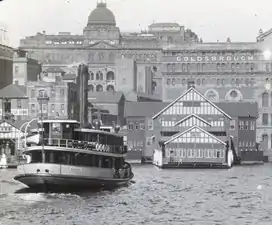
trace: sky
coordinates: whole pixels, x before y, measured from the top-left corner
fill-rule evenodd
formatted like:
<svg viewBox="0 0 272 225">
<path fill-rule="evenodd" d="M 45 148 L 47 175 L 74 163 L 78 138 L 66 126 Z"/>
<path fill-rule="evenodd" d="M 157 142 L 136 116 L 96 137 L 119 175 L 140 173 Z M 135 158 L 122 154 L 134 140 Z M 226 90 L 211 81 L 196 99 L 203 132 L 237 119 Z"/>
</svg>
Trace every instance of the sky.
<svg viewBox="0 0 272 225">
<path fill-rule="evenodd" d="M 121 31 L 125 32 L 138 31 L 142 29 L 147 29 L 150 24 L 154 22 L 176 22 L 194 31 L 206 42 L 226 41 L 227 37 L 231 37 L 231 41 L 255 41 L 260 29 L 264 31 L 272 28 L 272 0 L 107 0 L 107 6 L 111 9 L 115 16 L 117 24 Z M 56 34 L 59 32 L 70 32 L 74 34 L 82 34 L 83 30 L 87 23 L 88 16 L 92 10 L 96 7 L 97 0 L 3 0 L 0 4 L 0 27 L 6 27 L 10 46 L 19 47 L 19 40 L 24 37 L 33 35 L 44 30 L 49 34 Z"/>
</svg>

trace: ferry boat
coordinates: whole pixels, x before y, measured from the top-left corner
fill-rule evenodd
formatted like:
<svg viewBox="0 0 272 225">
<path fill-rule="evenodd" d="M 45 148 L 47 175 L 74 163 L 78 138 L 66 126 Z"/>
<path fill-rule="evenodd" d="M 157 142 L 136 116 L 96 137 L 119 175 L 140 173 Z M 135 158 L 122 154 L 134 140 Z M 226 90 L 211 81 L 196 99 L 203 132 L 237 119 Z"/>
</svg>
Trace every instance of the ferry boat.
<svg viewBox="0 0 272 225">
<path fill-rule="evenodd" d="M 104 188 L 114 188 L 119 186 L 128 184 L 134 176 L 130 163 L 125 162 L 124 158 L 127 152 L 127 148 L 123 140 L 123 136 L 119 134 L 117 129 L 109 131 L 101 129 L 101 123 L 98 119 L 94 123 L 94 128 L 81 128 L 79 122 L 75 120 L 44 120 L 39 122 L 42 128 L 42 132 L 31 137 L 26 138 L 22 155 L 25 160 L 19 164 L 17 168 L 18 172 L 14 179 L 34 189 L 41 189 L 45 191 L 56 190 L 62 190 Z"/>
</svg>

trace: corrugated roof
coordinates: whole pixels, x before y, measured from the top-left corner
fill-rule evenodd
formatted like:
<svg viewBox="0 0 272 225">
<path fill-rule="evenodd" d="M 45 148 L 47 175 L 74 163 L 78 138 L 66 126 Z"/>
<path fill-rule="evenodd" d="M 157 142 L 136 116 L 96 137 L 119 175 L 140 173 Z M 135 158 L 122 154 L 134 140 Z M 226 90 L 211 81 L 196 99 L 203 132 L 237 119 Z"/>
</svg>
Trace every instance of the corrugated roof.
<svg viewBox="0 0 272 225">
<path fill-rule="evenodd" d="M 156 113 L 160 111 L 170 103 L 164 102 L 126 102 L 125 105 L 125 117 L 130 116 L 134 117 L 139 116 L 144 116 L 151 117 L 155 115 Z"/>
<path fill-rule="evenodd" d="M 76 78 L 76 74 L 68 73 L 69 74 L 65 74 L 63 77 L 63 80 L 71 80 Z"/>
<path fill-rule="evenodd" d="M 0 98 L 29 98 L 26 95 L 26 87 L 24 86 L 19 85 L 15 84 L 11 84 L 5 87 L 0 90 Z"/>
<path fill-rule="evenodd" d="M 255 103 L 247 102 L 218 102 L 220 103 L 215 103 L 216 105 L 232 117 L 246 117 L 249 115 L 252 117 L 258 117 L 258 105 L 255 101 Z"/>
<path fill-rule="evenodd" d="M 63 73 L 64 71 L 59 67 L 50 67 L 45 71 L 48 73 Z"/>
<path fill-rule="evenodd" d="M 94 103 L 116 103 L 120 102 L 121 99 L 123 95 L 123 92 L 119 91 L 115 92 L 88 92 L 88 98 L 89 102 Z"/>
</svg>

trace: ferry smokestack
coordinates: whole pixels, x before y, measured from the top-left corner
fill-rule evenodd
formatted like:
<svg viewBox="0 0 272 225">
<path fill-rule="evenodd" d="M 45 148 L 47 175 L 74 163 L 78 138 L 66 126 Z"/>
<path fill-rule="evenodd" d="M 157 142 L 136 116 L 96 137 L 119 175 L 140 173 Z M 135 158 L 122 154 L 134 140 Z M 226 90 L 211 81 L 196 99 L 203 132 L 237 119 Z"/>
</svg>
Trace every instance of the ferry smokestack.
<svg viewBox="0 0 272 225">
<path fill-rule="evenodd" d="M 78 90 L 78 94 L 79 112 L 79 119 L 81 127 L 85 127 L 88 122 L 88 78 L 89 80 L 88 66 L 83 64 L 80 64 L 78 68 L 77 84 Z"/>
</svg>

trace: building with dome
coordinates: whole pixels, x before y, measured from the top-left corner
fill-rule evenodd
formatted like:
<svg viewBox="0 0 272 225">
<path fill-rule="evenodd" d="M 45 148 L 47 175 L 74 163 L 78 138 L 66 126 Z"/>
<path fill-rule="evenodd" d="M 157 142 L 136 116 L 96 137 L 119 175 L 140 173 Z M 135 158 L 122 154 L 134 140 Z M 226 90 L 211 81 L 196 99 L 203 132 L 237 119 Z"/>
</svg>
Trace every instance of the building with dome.
<svg viewBox="0 0 272 225">
<path fill-rule="evenodd" d="M 48 34 L 44 31 L 22 39 L 20 43 L 20 48 L 29 52 L 29 56 L 38 60 L 43 64 L 44 72 L 50 67 L 59 67 L 66 71 L 70 70 L 73 66 L 83 62 L 88 64 L 90 73 L 89 86 L 89 92 L 116 91 L 122 91 L 129 100 L 137 100 L 133 95 L 140 92 L 157 97 L 166 102 L 171 102 L 183 93 L 187 87 L 188 80 L 194 80 L 197 90 L 208 99 L 214 102 L 237 102 L 241 101 L 252 102 L 258 101 L 259 107 L 259 118 L 257 124 L 257 139 L 264 142 L 267 149 L 272 149 L 272 105 L 271 76 L 272 70 L 271 51 L 272 29 L 266 32 L 260 31 L 255 42 L 233 42 L 227 36 L 225 42 L 206 42 L 192 31 L 177 23 L 154 23 L 149 26 L 147 31 L 127 33 L 121 31 L 117 24 L 115 16 L 105 3 L 98 2 L 97 6 L 91 13 L 81 35 L 74 35 L 67 32 L 61 32 L 56 35 Z"/>
</svg>

